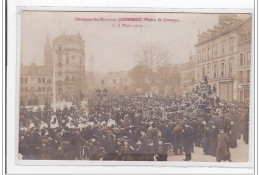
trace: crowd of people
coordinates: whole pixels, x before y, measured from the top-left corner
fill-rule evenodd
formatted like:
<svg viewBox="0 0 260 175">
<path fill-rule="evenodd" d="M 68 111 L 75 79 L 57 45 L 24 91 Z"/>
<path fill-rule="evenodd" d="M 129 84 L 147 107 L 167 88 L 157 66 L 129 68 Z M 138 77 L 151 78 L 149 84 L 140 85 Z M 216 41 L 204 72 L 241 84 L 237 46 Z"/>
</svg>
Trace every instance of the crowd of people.
<svg viewBox="0 0 260 175">
<path fill-rule="evenodd" d="M 184 161 L 188 161 L 192 159 L 192 155 L 195 146 L 203 148 L 204 154 L 209 155 L 216 156 L 216 161 L 231 161 L 231 157 L 229 149 L 237 147 L 237 140 L 243 138 L 244 142 L 248 144 L 249 110 L 248 104 L 234 102 L 224 102 L 209 96 L 215 91 L 208 92 L 208 84 L 205 82 L 200 85 L 191 93 L 189 97 L 184 98 L 136 95 L 108 95 L 105 97 L 98 97 L 89 101 L 88 110 L 84 110 L 73 105 L 69 107 L 65 106 L 63 109 L 57 108 L 55 112 L 50 106 L 46 105 L 43 109 L 39 108 L 36 110 L 29 108 L 21 107 L 19 121 L 20 128 L 19 135 L 19 153 L 23 159 L 46 160 L 110 160 L 133 161 L 167 161 L 169 155 L 185 155 Z"/>
</svg>

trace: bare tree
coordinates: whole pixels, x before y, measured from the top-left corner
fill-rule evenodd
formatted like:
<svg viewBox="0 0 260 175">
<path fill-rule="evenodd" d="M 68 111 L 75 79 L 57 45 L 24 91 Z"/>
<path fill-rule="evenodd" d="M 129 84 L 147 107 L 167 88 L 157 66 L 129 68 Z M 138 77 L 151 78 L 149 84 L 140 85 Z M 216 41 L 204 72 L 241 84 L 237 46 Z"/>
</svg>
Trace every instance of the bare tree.
<svg viewBox="0 0 260 175">
<path fill-rule="evenodd" d="M 159 77 L 160 79 L 159 72 L 160 68 L 169 63 L 169 60 L 170 56 L 168 50 L 161 48 L 163 47 L 159 44 L 155 44 L 151 43 L 142 48 L 142 52 L 140 56 L 137 61 L 138 65 L 141 65 L 145 67 L 146 69 L 145 75 L 148 82 L 154 85 L 155 84 L 159 82 Z"/>
</svg>

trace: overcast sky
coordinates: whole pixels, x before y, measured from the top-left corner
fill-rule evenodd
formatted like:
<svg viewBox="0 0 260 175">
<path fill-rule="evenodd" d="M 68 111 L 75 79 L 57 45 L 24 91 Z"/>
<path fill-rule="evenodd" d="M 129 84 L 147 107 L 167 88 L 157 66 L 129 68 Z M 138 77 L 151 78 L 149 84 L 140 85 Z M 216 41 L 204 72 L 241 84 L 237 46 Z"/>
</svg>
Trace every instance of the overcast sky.
<svg viewBox="0 0 260 175">
<path fill-rule="evenodd" d="M 218 14 L 166 13 L 127 13 L 83 12 L 27 12 L 22 13 L 22 64 L 28 65 L 34 62 L 38 65 L 43 65 L 44 53 L 44 46 L 46 42 L 47 33 L 51 41 L 64 32 L 67 34 L 75 34 L 79 31 L 85 41 L 86 65 L 86 69 L 89 69 L 89 59 L 92 52 L 94 63 L 94 70 L 104 72 L 125 70 L 129 70 L 136 64 L 136 60 L 141 51 L 141 48 L 151 42 L 159 44 L 171 53 L 171 63 L 182 63 L 188 61 L 189 54 L 191 49 L 195 54 L 194 46 L 197 42 L 197 35 L 199 31 L 202 32 L 214 27 L 218 22 Z M 161 18 L 176 19 L 181 22 L 120 22 L 120 24 L 139 24 L 144 26 L 141 28 L 124 28 L 122 27 L 118 28 L 112 27 L 112 23 L 117 24 L 117 22 L 93 22 L 75 21 L 75 18 L 125 18 L 123 17 L 152 18 Z"/>
</svg>

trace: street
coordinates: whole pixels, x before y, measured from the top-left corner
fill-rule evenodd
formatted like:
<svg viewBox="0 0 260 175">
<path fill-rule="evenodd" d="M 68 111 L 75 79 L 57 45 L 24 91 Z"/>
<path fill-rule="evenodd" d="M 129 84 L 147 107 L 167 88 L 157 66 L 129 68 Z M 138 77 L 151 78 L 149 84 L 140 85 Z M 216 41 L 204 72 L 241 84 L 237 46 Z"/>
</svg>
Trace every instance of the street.
<svg viewBox="0 0 260 175">
<path fill-rule="evenodd" d="M 230 148 L 231 158 L 232 162 L 247 162 L 248 160 L 248 154 L 249 148 L 248 144 L 245 143 L 242 138 L 237 142 L 238 144 L 239 145 L 235 148 Z M 207 162 L 216 162 L 216 157 L 208 155 L 204 155 L 203 150 L 203 148 L 194 147 L 194 153 L 192 153 L 192 162 L 202 162 L 200 161 Z M 184 157 L 185 159 L 185 154 L 181 155 L 175 155 L 168 157 L 168 161 L 183 161 Z"/>
</svg>

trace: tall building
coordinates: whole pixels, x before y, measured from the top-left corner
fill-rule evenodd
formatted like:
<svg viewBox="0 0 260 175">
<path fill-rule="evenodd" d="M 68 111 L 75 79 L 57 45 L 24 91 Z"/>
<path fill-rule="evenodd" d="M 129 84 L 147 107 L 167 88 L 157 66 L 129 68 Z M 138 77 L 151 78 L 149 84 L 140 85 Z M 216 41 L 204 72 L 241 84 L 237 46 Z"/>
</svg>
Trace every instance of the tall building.
<svg viewBox="0 0 260 175">
<path fill-rule="evenodd" d="M 251 23 L 252 17 L 249 15 L 241 15 L 239 16 L 232 14 L 228 15 L 219 15 L 219 24 L 214 26 L 214 29 L 209 29 L 205 32 L 198 34 L 198 42 L 195 46 L 196 50 L 195 71 L 195 83 L 202 81 L 206 76 L 210 85 L 217 87 L 217 95 L 220 99 L 229 101 L 234 100 L 245 101 L 244 94 L 246 93 L 247 98 L 247 93 L 246 89 L 249 88 L 249 81 L 247 85 L 243 85 L 245 78 L 245 74 L 250 70 L 249 67 L 245 67 L 244 57 L 251 49 L 251 42 L 247 41 L 247 43 L 242 46 L 242 42 L 240 41 L 241 35 L 241 31 L 251 31 Z M 240 64 L 240 58 L 243 57 L 243 64 Z M 243 77 L 243 81 L 242 81 L 240 77 Z M 245 55 L 241 56 L 241 53 Z M 243 93 L 243 99 L 241 98 L 242 96 Z M 249 65 L 251 64 L 247 63 Z"/>
<path fill-rule="evenodd" d="M 51 66 L 53 65 L 52 52 L 52 48 L 50 44 L 49 37 L 49 35 L 47 35 L 46 39 L 46 43 L 44 47 L 44 65 L 47 66 Z"/>
<path fill-rule="evenodd" d="M 56 89 L 56 97 L 64 97 L 68 95 L 75 95 L 80 93 L 84 91 L 85 83 L 85 42 L 82 38 L 80 34 L 78 33 L 74 35 L 67 35 L 64 33 L 53 40 L 53 48 L 55 64 Z"/>
<path fill-rule="evenodd" d="M 238 46 L 239 54 L 238 73 L 238 100 L 240 101 L 244 101 L 248 102 L 249 98 L 250 80 L 251 52 L 251 33 L 252 19 L 251 17 L 241 23 L 238 30 Z"/>
</svg>

